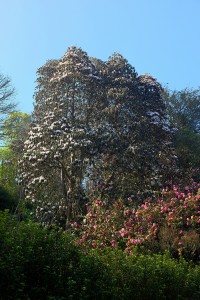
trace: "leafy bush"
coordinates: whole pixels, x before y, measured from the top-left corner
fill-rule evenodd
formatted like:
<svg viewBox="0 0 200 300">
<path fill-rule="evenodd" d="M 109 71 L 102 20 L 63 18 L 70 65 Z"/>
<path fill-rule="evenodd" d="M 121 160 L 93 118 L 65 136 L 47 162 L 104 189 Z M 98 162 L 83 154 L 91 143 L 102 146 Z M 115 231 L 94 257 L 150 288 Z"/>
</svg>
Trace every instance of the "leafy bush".
<svg viewBox="0 0 200 300">
<path fill-rule="evenodd" d="M 19 222 L 17 217 L 10 215 L 8 211 L 4 212 L 0 211 L 0 299 L 65 299 L 105 299 L 107 294 L 107 286 L 109 279 L 107 270 L 108 266 L 104 265 L 98 256 L 87 256 L 81 253 L 80 249 L 74 245 L 71 238 L 57 228 L 42 228 L 39 223 L 29 221 L 25 222 L 23 221 Z"/>
<path fill-rule="evenodd" d="M 66 233 L 62 232 L 55 228 L 51 229 L 41 227 L 38 223 L 19 221 L 7 212 L 0 212 L 0 300 L 19 299 L 34 299 L 60 300 L 69 299 L 109 299 L 113 300 L 124 299 L 186 299 L 197 300 L 200 294 L 200 265 L 191 265 L 182 258 L 180 261 L 170 258 L 168 254 L 151 254 L 142 255 L 136 247 L 131 255 L 115 248 L 104 248 L 104 250 L 94 249 L 90 249 L 87 254 L 79 248 L 73 244 L 72 240 Z"/>
<path fill-rule="evenodd" d="M 187 278 L 188 264 L 183 260 L 179 263 L 175 260 L 170 258 L 167 254 L 163 255 L 141 255 L 136 251 L 127 257 L 121 250 L 114 251 L 110 251 L 106 248 L 105 252 L 94 252 L 99 254 L 104 264 L 108 264 L 110 267 L 110 276 L 109 289 L 111 289 L 111 299 L 178 299 L 185 295 L 188 290 L 186 284 Z M 198 284 L 196 281 L 192 289 L 188 293 L 191 297 L 198 288 Z"/>
<path fill-rule="evenodd" d="M 0 264 L 0 288 L 1 298 L 4 299 L 14 299 L 27 299 L 31 296 L 31 299 L 46 299 L 51 295 L 61 295 L 66 294 L 67 285 L 67 281 L 73 274 L 79 259 L 79 252 L 77 248 L 73 246 L 68 237 L 62 234 L 59 230 L 43 228 L 37 223 L 27 222 L 19 222 L 12 216 L 7 213 L 0 212 L 0 251 L 1 255 Z"/>
</svg>

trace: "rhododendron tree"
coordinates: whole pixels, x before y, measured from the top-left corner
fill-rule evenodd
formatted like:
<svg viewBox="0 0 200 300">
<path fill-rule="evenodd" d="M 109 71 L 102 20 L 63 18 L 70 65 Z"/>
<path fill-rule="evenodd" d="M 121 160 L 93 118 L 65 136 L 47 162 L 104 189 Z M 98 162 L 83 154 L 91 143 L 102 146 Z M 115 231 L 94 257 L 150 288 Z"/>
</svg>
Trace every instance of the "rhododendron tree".
<svg viewBox="0 0 200 300">
<path fill-rule="evenodd" d="M 76 219 L 80 212 L 83 205 L 83 193 L 90 195 L 97 193 L 102 196 L 127 195 L 143 188 L 148 189 L 159 186 L 166 176 L 171 176 L 174 171 L 175 157 L 172 146 L 172 138 L 173 132 L 166 115 L 166 110 L 162 95 L 162 89 L 159 83 L 149 75 L 138 76 L 133 67 L 119 54 L 115 53 L 106 62 L 93 58 L 89 58 L 87 53 L 76 47 L 70 47 L 61 59 L 48 61 L 45 65 L 38 70 L 37 86 L 35 96 L 35 106 L 28 138 L 24 145 L 24 152 L 20 162 L 21 181 L 24 186 L 26 198 L 32 202 L 36 211 L 36 217 L 45 223 L 56 222 L 69 225 L 70 220 Z"/>
</svg>

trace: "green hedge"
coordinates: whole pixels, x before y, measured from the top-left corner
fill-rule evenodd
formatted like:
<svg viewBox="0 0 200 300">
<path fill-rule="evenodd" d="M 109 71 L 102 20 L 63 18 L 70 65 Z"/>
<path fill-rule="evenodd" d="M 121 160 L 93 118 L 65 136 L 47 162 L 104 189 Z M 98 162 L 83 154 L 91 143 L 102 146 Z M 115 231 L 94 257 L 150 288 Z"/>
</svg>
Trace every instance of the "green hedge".
<svg viewBox="0 0 200 300">
<path fill-rule="evenodd" d="M 143 255 L 136 252 L 131 255 L 127 255 L 118 250 L 105 249 L 104 251 L 92 250 L 86 254 L 73 244 L 72 239 L 62 232 L 56 229 L 41 228 L 38 223 L 30 222 L 20 222 L 14 217 L 7 212 L 0 212 L 0 299 L 35 299 L 47 299 L 51 300 L 72 299 L 152 299 L 199 299 L 200 295 L 200 265 L 193 266 L 189 265 L 185 260 L 177 261 L 165 255 Z"/>
</svg>

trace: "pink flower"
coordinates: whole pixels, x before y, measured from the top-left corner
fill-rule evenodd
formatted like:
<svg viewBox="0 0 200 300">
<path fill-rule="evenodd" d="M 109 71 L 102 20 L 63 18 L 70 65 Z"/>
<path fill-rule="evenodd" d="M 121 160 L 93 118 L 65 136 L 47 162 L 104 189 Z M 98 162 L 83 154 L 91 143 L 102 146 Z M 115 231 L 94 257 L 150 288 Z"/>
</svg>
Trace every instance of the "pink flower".
<svg viewBox="0 0 200 300">
<path fill-rule="evenodd" d="M 124 237 L 127 233 L 125 230 L 125 228 L 121 228 L 123 229 L 119 230 L 119 235 L 120 233 L 121 237 Z"/>
<path fill-rule="evenodd" d="M 112 240 L 111 242 L 111 246 L 114 247 L 116 246 L 115 241 L 116 240 Z"/>
</svg>

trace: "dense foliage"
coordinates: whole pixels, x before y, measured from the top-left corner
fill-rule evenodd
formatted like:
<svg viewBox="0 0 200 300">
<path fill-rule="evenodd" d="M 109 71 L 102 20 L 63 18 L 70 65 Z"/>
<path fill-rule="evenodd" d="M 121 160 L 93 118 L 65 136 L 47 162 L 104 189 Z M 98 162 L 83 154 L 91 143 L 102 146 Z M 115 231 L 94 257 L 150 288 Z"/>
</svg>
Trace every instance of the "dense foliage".
<svg viewBox="0 0 200 300">
<path fill-rule="evenodd" d="M 12 212 L 15 212 L 18 203 L 15 192 L 14 194 L 10 192 L 9 191 L 4 185 L 0 185 L 0 210 L 3 210 L 8 209 Z"/>
<path fill-rule="evenodd" d="M 160 299 L 198 299 L 200 292 L 199 288 L 200 284 L 200 267 L 188 263 L 182 259 L 178 262 L 167 255 L 143 255 L 136 249 L 131 255 L 127 255 L 118 249 L 112 250 L 108 248 L 103 251 L 91 250 L 88 254 L 84 254 L 81 249 L 74 245 L 70 237 L 57 229 L 52 229 L 42 228 L 38 223 L 26 222 L 19 222 L 17 219 L 6 212 L 0 212 L 0 299 L 40 299 L 64 299 L 111 299 L 115 300 L 120 299 Z"/>
</svg>

